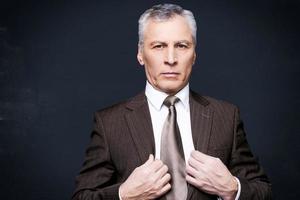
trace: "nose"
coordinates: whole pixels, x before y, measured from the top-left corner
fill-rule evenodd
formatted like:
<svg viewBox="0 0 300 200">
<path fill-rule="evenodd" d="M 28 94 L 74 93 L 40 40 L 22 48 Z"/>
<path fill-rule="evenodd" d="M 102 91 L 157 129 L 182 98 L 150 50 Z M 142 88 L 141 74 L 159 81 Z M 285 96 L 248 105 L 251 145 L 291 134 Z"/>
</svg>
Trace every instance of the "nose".
<svg viewBox="0 0 300 200">
<path fill-rule="evenodd" d="M 177 64 L 177 55 L 175 49 L 172 47 L 171 47 L 167 48 L 167 49 L 165 61 L 165 65 L 166 64 L 170 66 L 173 66 Z"/>
</svg>

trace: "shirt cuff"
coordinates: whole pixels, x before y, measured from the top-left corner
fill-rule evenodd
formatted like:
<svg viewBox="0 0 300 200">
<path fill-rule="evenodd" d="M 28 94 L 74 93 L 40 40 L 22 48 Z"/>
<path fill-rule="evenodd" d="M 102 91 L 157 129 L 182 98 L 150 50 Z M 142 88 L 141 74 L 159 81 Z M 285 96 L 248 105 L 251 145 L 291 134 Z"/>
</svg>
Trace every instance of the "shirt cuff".
<svg viewBox="0 0 300 200">
<path fill-rule="evenodd" d="M 236 195 L 235 200 L 239 200 L 240 195 L 241 191 L 241 185 L 239 179 L 236 177 L 234 177 L 236 180 L 238 184 L 238 190 Z M 216 198 L 219 200 L 222 200 L 222 198 L 220 197 Z"/>
<path fill-rule="evenodd" d="M 241 185 L 239 179 L 237 177 L 233 177 L 237 180 L 238 185 L 238 189 L 235 200 L 238 200 L 240 196 L 241 190 Z"/>
<path fill-rule="evenodd" d="M 122 200 L 120 193 L 120 187 L 118 191 L 119 200 Z"/>
</svg>

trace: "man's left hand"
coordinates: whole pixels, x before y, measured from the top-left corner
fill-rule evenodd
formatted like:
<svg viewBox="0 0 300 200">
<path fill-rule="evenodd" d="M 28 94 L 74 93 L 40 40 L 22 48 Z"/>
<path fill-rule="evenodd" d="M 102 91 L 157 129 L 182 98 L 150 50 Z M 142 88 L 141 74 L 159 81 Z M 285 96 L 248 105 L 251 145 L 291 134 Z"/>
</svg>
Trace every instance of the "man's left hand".
<svg viewBox="0 0 300 200">
<path fill-rule="evenodd" d="M 187 174 L 186 178 L 187 182 L 193 185 L 199 189 L 207 193 L 216 195 L 220 197 L 224 200 L 234 200 L 238 190 L 238 185 L 237 181 L 220 159 L 202 153 L 198 151 L 193 151 L 189 160 L 188 159 L 188 164 L 186 168 Z"/>
</svg>

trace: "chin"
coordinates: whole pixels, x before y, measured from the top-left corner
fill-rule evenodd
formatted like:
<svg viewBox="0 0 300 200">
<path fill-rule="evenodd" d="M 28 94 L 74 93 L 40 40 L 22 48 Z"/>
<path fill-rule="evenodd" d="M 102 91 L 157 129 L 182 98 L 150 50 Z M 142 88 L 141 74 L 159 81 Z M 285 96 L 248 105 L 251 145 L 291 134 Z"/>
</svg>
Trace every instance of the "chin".
<svg viewBox="0 0 300 200">
<path fill-rule="evenodd" d="M 185 86 L 181 84 L 183 83 L 181 81 L 180 83 L 176 81 L 177 82 L 171 81 L 166 81 L 162 84 L 158 85 L 159 90 L 161 90 L 161 91 L 171 95 L 171 94 L 175 94 L 179 91 Z"/>
<path fill-rule="evenodd" d="M 172 86 L 174 87 L 166 87 L 162 88 L 162 91 L 168 94 L 175 94 L 182 88 L 180 87 L 176 87 Z"/>
</svg>

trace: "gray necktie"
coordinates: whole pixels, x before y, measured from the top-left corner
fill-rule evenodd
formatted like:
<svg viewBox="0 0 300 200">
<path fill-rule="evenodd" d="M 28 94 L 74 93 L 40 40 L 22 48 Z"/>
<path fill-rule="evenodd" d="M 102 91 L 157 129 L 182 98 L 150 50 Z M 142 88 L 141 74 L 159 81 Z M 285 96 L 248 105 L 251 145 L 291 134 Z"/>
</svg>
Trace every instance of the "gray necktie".
<svg viewBox="0 0 300 200">
<path fill-rule="evenodd" d="M 164 103 L 169 109 L 169 113 L 163 127 L 161 141 L 161 160 L 168 166 L 171 177 L 171 185 L 172 189 L 167 193 L 166 198 L 169 200 L 185 200 L 187 196 L 187 185 L 185 177 L 186 173 L 185 172 L 185 162 L 183 149 L 179 129 L 177 124 L 176 115 L 176 110 L 174 105 L 179 99 L 174 96 L 169 96 L 165 99 Z"/>
</svg>

